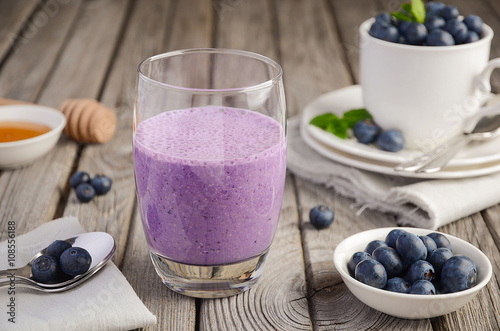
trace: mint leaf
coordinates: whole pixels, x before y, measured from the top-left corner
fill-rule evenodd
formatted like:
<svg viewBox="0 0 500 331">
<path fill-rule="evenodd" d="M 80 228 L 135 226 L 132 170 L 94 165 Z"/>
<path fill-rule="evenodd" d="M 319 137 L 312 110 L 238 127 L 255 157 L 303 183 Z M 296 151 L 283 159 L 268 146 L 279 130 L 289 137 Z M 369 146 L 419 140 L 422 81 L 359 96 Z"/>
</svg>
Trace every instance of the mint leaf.
<svg viewBox="0 0 500 331">
<path fill-rule="evenodd" d="M 345 123 L 346 123 L 347 127 L 352 129 L 357 122 L 363 120 L 372 120 L 373 118 L 371 114 L 364 108 L 360 108 L 362 109 L 353 109 L 344 113 L 342 119 Z"/>
<path fill-rule="evenodd" d="M 394 12 L 390 14 L 398 20 L 408 21 L 413 22 L 415 19 L 407 14 L 403 12 L 397 11 L 399 12 Z"/>
<path fill-rule="evenodd" d="M 330 113 L 326 113 L 321 115 L 317 116 L 310 121 L 310 124 L 318 127 L 324 130 L 327 128 L 328 124 L 338 118 L 335 114 Z"/>
<path fill-rule="evenodd" d="M 420 23 L 424 23 L 426 17 L 426 13 L 425 6 L 422 0 L 411 0 L 411 14 L 415 17 L 416 21 Z"/>
<path fill-rule="evenodd" d="M 337 118 L 330 122 L 327 126 L 325 130 L 329 132 L 342 139 L 346 139 L 348 135 L 348 128 L 347 123 L 343 120 L 337 117 Z"/>
<path fill-rule="evenodd" d="M 401 6 L 402 10 L 406 12 L 408 15 L 408 13 L 412 13 L 412 5 L 408 3 L 403 3 Z"/>
</svg>

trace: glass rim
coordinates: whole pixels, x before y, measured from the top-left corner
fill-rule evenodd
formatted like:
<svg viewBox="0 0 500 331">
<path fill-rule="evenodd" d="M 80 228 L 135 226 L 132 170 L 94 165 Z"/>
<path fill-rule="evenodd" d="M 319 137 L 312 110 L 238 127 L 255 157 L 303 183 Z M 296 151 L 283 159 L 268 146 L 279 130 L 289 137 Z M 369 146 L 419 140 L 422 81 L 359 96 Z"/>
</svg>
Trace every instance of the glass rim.
<svg viewBox="0 0 500 331">
<path fill-rule="evenodd" d="M 192 48 L 172 51 L 159 54 L 150 57 L 140 62 L 137 69 L 139 77 L 150 83 L 169 89 L 188 92 L 191 93 L 195 92 L 202 93 L 245 92 L 267 88 L 274 85 L 282 79 L 283 71 L 281 66 L 275 61 L 263 55 L 249 51 L 233 49 L 219 48 Z M 225 54 L 236 55 L 261 61 L 277 70 L 277 74 L 270 79 L 254 85 L 230 88 L 217 89 L 203 88 L 192 88 L 174 85 L 162 82 L 152 78 L 145 74 L 142 70 L 143 66 L 158 60 L 185 54 L 204 54 Z"/>
</svg>

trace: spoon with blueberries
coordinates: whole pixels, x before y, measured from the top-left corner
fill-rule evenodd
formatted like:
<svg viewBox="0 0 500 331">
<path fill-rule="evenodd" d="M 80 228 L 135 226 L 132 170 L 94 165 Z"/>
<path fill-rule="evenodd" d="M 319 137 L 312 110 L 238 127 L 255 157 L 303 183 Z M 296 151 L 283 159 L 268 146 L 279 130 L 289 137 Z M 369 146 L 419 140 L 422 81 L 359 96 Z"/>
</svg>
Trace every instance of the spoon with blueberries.
<svg viewBox="0 0 500 331">
<path fill-rule="evenodd" d="M 15 284 L 23 287 L 27 287 L 46 292 L 57 292 L 66 290 L 79 285 L 88 279 L 105 265 L 113 255 L 116 248 L 113 237 L 107 233 L 101 232 L 88 232 L 63 240 L 56 240 L 47 247 L 38 252 L 26 266 L 16 269 L 0 270 L 0 288 L 10 285 L 13 279 Z"/>
</svg>

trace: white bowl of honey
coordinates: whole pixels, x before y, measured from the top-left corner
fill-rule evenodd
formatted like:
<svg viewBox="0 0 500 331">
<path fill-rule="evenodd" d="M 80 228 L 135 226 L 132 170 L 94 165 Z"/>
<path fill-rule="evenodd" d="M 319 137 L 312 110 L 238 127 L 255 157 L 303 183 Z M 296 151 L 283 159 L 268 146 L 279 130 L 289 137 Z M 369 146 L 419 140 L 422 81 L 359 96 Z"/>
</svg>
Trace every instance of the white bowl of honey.
<svg viewBox="0 0 500 331">
<path fill-rule="evenodd" d="M 66 118 L 62 113 L 55 109 L 43 106 L 35 105 L 10 105 L 8 106 L 0 106 L 0 168 L 7 169 L 28 165 L 51 150 L 56 144 L 66 123 Z"/>
</svg>

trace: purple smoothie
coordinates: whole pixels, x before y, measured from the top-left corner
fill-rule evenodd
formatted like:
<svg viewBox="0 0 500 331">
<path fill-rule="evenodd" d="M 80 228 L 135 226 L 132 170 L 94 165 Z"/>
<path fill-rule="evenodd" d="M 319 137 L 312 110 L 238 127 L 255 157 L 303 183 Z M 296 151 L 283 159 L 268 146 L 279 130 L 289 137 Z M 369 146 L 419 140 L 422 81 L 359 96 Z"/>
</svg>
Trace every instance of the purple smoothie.
<svg viewBox="0 0 500 331">
<path fill-rule="evenodd" d="M 286 143 L 282 127 L 274 119 L 249 110 L 215 107 L 206 107 L 163 112 L 140 123 L 136 129 L 134 139 L 134 163 L 137 194 L 146 238 L 152 251 L 170 260 L 187 264 L 208 266 L 234 263 L 257 256 L 269 248 L 273 239 L 280 213 L 286 170 Z"/>
</svg>

